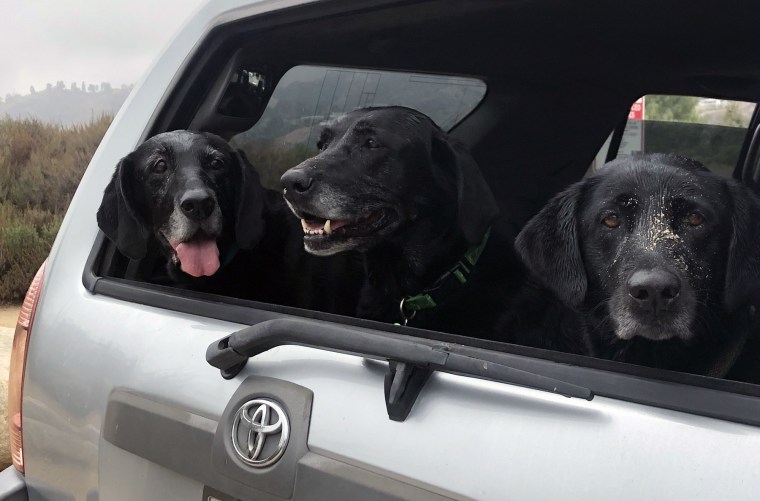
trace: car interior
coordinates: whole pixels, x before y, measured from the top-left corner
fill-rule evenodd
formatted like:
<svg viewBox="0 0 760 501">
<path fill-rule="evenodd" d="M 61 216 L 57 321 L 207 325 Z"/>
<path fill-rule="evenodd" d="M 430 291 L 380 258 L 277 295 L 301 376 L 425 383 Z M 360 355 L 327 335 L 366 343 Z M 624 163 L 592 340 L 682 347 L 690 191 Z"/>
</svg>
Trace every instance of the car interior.
<svg viewBox="0 0 760 501">
<path fill-rule="evenodd" d="M 478 1 L 367 2 L 366 8 L 349 12 L 344 3 L 330 1 L 228 23 L 214 28 L 188 63 L 144 137 L 180 128 L 214 132 L 246 152 L 267 187 L 276 189 L 281 172 L 316 153 L 316 132 L 322 122 L 358 106 L 394 104 L 416 107 L 433 117 L 443 129 L 467 144 L 496 197 L 502 214 L 497 230 L 513 238 L 553 195 L 620 153 L 632 104 L 645 95 L 674 95 L 756 103 L 760 97 L 760 49 L 754 38 L 753 20 L 743 15 L 737 1 L 722 6 L 722 22 L 716 23 L 706 2 L 700 0 L 687 5 L 646 0 L 635 4 L 543 0 L 498 2 Z M 162 265 L 156 255 L 135 263 L 123 256 L 101 235 L 93 248 L 83 281 L 90 291 L 132 301 L 249 324 L 284 314 L 457 343 L 468 349 L 500 354 L 515 364 L 557 375 L 551 361 L 585 368 L 569 379 L 593 386 L 596 392 L 736 420 L 757 420 L 744 411 L 727 410 L 705 393 L 676 396 L 655 391 L 657 382 L 677 382 L 739 396 L 760 396 L 760 386 L 707 378 L 485 341 L 227 297 L 221 298 L 173 288 L 151 278 Z M 760 120 L 754 110 L 748 123 L 733 129 L 732 163 L 721 170 L 760 190 Z M 719 138 L 693 140 L 696 149 L 723 141 Z M 658 125 L 644 124 L 648 145 Z"/>
</svg>

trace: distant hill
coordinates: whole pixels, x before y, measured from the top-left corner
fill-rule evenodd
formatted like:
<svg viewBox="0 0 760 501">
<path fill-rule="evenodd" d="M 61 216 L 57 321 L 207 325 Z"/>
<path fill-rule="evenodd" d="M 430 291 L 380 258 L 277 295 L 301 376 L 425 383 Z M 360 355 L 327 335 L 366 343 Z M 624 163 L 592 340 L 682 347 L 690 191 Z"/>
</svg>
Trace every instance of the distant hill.
<svg viewBox="0 0 760 501">
<path fill-rule="evenodd" d="M 114 115 L 119 109 L 129 94 L 133 86 L 126 86 L 116 89 L 105 83 L 98 85 L 88 85 L 86 91 L 84 81 L 81 85 L 71 84 L 68 88 L 61 81 L 54 85 L 48 85 L 46 89 L 38 90 L 27 95 L 9 95 L 0 100 L 0 118 L 7 116 L 18 119 L 35 118 L 47 123 L 59 124 L 65 126 L 88 123 L 102 115 Z"/>
</svg>

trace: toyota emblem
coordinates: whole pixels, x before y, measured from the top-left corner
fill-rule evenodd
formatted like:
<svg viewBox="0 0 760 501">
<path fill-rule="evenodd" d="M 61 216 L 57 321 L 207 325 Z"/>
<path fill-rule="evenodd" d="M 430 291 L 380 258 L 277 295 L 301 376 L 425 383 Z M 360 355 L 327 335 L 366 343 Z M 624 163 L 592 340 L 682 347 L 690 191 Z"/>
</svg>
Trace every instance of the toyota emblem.
<svg viewBox="0 0 760 501">
<path fill-rule="evenodd" d="M 264 468 L 277 462 L 285 451 L 289 437 L 289 424 L 287 416 L 281 406 L 269 399 L 259 398 L 248 401 L 242 405 L 235 415 L 233 422 L 231 436 L 233 447 L 239 458 L 246 464 L 256 468 Z M 276 446 L 272 445 L 276 442 Z"/>
</svg>

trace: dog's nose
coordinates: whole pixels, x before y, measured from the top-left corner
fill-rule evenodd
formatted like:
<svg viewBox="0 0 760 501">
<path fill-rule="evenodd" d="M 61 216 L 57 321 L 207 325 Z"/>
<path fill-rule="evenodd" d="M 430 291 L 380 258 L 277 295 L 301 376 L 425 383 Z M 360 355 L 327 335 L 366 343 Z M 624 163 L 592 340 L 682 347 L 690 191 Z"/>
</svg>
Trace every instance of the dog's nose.
<svg viewBox="0 0 760 501">
<path fill-rule="evenodd" d="M 282 185 L 288 192 L 305 193 L 310 189 L 313 183 L 313 178 L 304 170 L 300 168 L 294 168 L 285 172 L 281 178 Z"/>
<path fill-rule="evenodd" d="M 629 295 L 643 308 L 653 311 L 657 311 L 670 305 L 679 295 L 681 286 L 679 278 L 674 274 L 665 270 L 657 269 L 653 270 L 638 270 L 631 275 L 627 283 Z"/>
<path fill-rule="evenodd" d="M 183 195 L 179 203 L 182 212 L 189 218 L 196 221 L 201 221 L 209 217 L 212 213 L 214 209 L 215 203 L 210 193 L 204 190 L 190 190 Z"/>
</svg>

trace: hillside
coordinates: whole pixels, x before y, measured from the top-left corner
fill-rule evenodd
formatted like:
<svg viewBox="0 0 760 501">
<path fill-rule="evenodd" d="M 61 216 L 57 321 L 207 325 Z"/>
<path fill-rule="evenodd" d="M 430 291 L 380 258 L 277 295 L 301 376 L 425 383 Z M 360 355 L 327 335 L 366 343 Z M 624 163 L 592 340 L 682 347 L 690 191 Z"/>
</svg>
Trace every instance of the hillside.
<svg viewBox="0 0 760 501">
<path fill-rule="evenodd" d="M 66 126 L 89 123 L 103 115 L 113 116 L 119 109 L 131 91 L 132 86 L 127 86 L 115 89 L 105 82 L 99 85 L 88 85 L 85 91 L 85 83 L 77 84 L 72 84 L 67 88 L 61 81 L 56 86 L 50 85 L 45 89 L 36 91 L 26 95 L 9 95 L 0 101 L 0 118 L 7 117 L 18 119 L 34 118 L 43 122 Z"/>
</svg>

